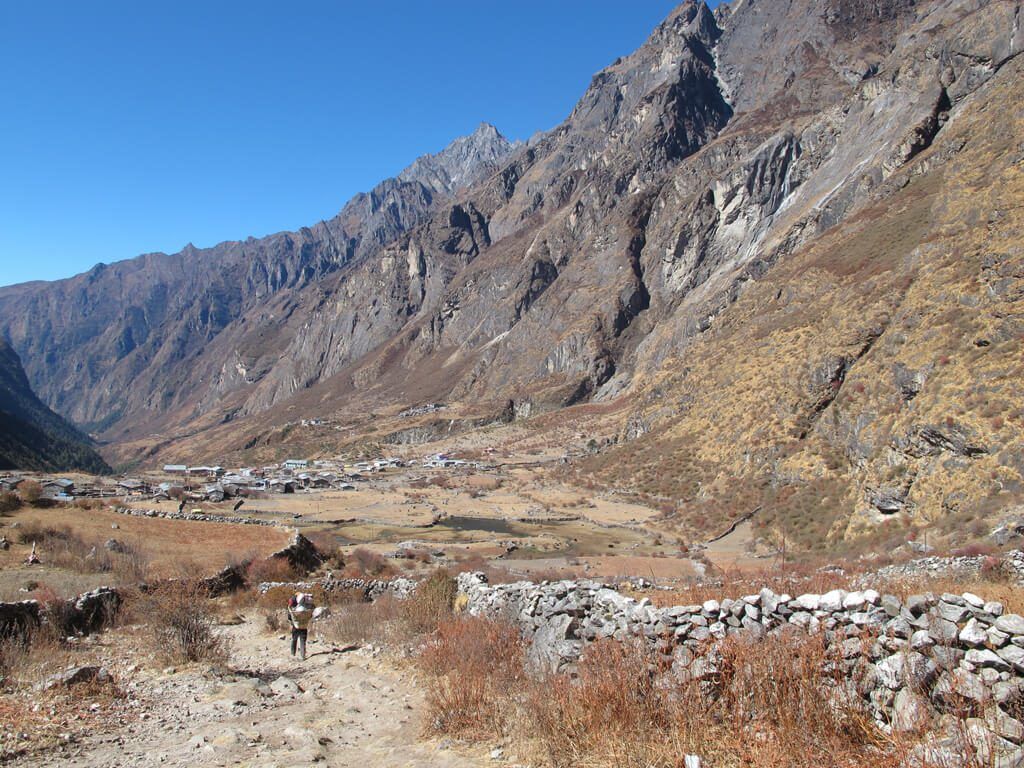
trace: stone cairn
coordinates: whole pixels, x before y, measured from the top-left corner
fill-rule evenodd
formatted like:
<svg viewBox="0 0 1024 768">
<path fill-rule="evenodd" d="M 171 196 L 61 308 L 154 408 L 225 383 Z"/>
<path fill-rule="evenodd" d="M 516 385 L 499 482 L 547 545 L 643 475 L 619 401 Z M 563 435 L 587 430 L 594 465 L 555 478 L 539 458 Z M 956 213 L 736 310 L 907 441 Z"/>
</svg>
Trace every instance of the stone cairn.
<svg viewBox="0 0 1024 768">
<path fill-rule="evenodd" d="M 1024 705 L 1024 616 L 1005 613 L 1003 605 L 969 594 L 919 594 L 904 600 L 869 589 L 794 596 L 765 590 L 733 599 L 709 600 L 702 604 L 657 608 L 647 599 L 630 598 L 604 584 L 586 580 L 489 585 L 483 573 L 462 573 L 457 581 L 467 613 L 509 620 L 519 626 L 528 642 L 528 661 L 535 670 L 572 672 L 586 644 L 605 637 L 623 641 L 640 637 L 680 681 L 713 679 L 717 672 L 716 642 L 736 634 L 756 639 L 785 630 L 819 634 L 838 662 L 846 695 L 861 701 L 883 730 L 912 731 L 947 714 L 968 715 L 965 723 L 1003 754 L 1017 755 L 1024 766 L 1024 725 L 1016 719 L 1019 704 Z"/>
</svg>

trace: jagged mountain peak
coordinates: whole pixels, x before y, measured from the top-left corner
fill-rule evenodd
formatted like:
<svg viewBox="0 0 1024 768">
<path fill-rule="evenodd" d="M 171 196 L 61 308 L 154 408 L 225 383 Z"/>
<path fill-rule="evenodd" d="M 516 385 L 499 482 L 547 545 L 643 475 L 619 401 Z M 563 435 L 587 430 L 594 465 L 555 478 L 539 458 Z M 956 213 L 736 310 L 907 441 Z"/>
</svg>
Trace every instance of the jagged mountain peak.
<svg viewBox="0 0 1024 768">
<path fill-rule="evenodd" d="M 490 123 L 481 122 L 472 133 L 457 138 L 440 151 L 419 157 L 397 176 L 400 181 L 416 181 L 435 191 L 451 192 L 471 186 L 494 172 L 499 164 L 520 144 L 511 142 Z"/>
</svg>

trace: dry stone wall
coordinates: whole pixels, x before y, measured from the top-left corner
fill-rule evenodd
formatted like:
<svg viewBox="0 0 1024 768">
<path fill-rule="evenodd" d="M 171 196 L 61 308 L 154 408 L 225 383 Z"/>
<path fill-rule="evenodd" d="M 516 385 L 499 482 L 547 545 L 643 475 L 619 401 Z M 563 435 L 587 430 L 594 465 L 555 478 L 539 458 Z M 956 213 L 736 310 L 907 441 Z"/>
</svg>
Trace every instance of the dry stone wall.
<svg viewBox="0 0 1024 768">
<path fill-rule="evenodd" d="M 102 627 L 117 613 L 122 601 L 121 593 L 111 587 L 100 587 L 68 600 L 57 610 L 66 629 L 81 634 L 88 634 Z M 36 627 L 48 620 L 49 608 L 35 599 L 13 602 L 0 602 L 0 638 L 24 638 Z"/>
<path fill-rule="evenodd" d="M 658 609 L 647 598 L 636 600 L 600 583 L 586 580 L 489 585 L 483 573 L 469 573 L 458 576 L 458 586 L 468 613 L 508 619 L 518 624 L 529 641 L 528 659 L 535 670 L 572 672 L 586 644 L 604 637 L 622 641 L 641 637 L 680 681 L 713 679 L 717 671 L 716 642 L 735 634 L 760 639 L 768 633 L 799 631 L 821 636 L 839 673 L 841 693 L 860 702 L 884 729 L 909 730 L 940 721 L 946 714 L 968 715 L 967 726 L 983 731 L 1003 754 L 1018 754 L 1024 765 L 1024 725 L 1017 718 L 1024 695 L 1024 616 L 1007 613 L 1001 604 L 970 594 L 916 594 L 904 600 L 870 589 L 798 595 L 777 594 L 766 588 L 750 595 Z"/>
<path fill-rule="evenodd" d="M 364 600 L 372 600 L 388 595 L 401 599 L 408 597 L 415 591 L 418 583 L 411 579 L 400 577 L 389 580 L 326 577 L 322 579 L 296 582 L 262 582 L 256 588 L 260 594 L 265 594 L 273 589 L 286 588 L 290 590 L 307 592 L 317 588 L 327 592 L 362 592 Z"/>
<path fill-rule="evenodd" d="M 275 526 L 280 524 L 275 521 L 245 516 L 231 516 L 194 512 L 163 511 L 156 509 L 141 509 L 129 507 L 115 507 L 114 512 L 128 516 L 168 519 L 198 522 L 208 522 L 266 526 Z"/>
</svg>

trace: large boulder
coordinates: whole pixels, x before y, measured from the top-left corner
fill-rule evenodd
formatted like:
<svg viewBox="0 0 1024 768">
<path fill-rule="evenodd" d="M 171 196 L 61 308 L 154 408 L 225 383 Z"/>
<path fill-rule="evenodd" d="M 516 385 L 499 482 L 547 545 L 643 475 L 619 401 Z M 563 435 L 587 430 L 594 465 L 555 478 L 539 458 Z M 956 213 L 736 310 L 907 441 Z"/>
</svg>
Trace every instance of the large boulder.
<svg viewBox="0 0 1024 768">
<path fill-rule="evenodd" d="M 248 562 L 228 565 L 212 576 L 205 578 L 200 582 L 202 587 L 208 592 L 211 597 L 215 597 L 242 589 L 246 583 L 246 573 Z"/>
<path fill-rule="evenodd" d="M 70 687 L 84 683 L 107 684 L 112 682 L 112 677 L 105 667 L 90 665 L 85 666 L 70 667 L 63 671 L 49 677 L 36 686 L 37 690 L 50 690 L 62 687 Z"/>
<path fill-rule="evenodd" d="M 110 587 L 100 587 L 94 590 L 82 594 L 69 603 L 69 615 L 66 616 L 67 628 L 78 634 L 88 634 L 101 629 L 113 620 L 121 606 L 122 600 L 121 594 L 115 589 Z"/>
<path fill-rule="evenodd" d="M 326 559 L 317 549 L 311 541 L 300 533 L 296 531 L 287 546 L 271 555 L 270 558 L 286 560 L 293 568 L 302 573 L 309 573 L 320 567 Z"/>
</svg>

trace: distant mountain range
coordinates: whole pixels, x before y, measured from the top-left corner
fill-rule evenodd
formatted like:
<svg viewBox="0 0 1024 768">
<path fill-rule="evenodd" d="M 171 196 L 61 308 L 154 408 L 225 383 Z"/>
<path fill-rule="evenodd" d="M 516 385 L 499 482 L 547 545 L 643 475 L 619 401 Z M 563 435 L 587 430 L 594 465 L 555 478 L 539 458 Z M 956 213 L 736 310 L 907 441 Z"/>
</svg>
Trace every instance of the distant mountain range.
<svg viewBox="0 0 1024 768">
<path fill-rule="evenodd" d="M 45 403 L 108 442 L 112 457 L 152 462 L 185 450 L 212 458 L 287 439 L 286 425 L 305 417 L 360 418 L 439 401 L 470 424 L 527 419 L 553 412 L 587 422 L 616 445 L 576 468 L 594 480 L 655 499 L 684 528 L 708 528 L 758 504 L 809 542 L 836 540 L 903 518 L 926 522 L 984 520 L 1023 497 L 1021 355 L 1024 332 L 1024 190 L 1021 2 L 1010 0 L 800 0 L 780 4 L 737 0 L 711 11 L 703 2 L 683 2 L 638 50 L 597 73 L 566 121 L 524 145 L 512 145 L 488 124 L 345 205 L 337 217 L 296 232 L 102 265 L 69 280 L 0 288 L 0 330 L 24 358 L 29 378 Z M 338 431 L 319 447 L 329 452 L 346 438 Z M 533 421 L 542 432 L 561 421 Z"/>
<path fill-rule="evenodd" d="M 46 471 L 65 471 L 75 469 L 88 472 L 106 473 L 112 470 L 90 445 L 88 439 L 42 403 L 33 393 L 16 352 L 0 339 L 0 470 L 16 469 Z"/>
</svg>

